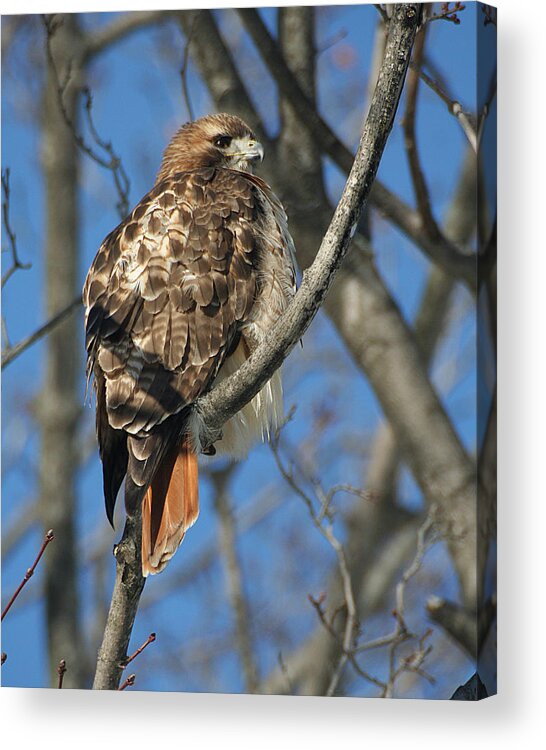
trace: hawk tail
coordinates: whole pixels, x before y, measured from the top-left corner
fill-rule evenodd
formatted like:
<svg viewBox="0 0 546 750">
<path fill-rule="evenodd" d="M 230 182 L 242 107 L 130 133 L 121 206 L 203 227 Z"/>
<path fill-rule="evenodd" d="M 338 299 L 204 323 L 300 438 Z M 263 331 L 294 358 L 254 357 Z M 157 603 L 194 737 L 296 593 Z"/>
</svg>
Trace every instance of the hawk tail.
<svg viewBox="0 0 546 750">
<path fill-rule="evenodd" d="M 186 532 L 197 519 L 199 512 L 198 489 L 198 457 L 191 447 L 189 440 L 184 439 L 183 443 L 168 454 L 161 463 L 150 486 L 146 492 L 142 505 L 142 572 L 144 577 L 161 572 L 174 554 L 184 538 Z"/>
</svg>

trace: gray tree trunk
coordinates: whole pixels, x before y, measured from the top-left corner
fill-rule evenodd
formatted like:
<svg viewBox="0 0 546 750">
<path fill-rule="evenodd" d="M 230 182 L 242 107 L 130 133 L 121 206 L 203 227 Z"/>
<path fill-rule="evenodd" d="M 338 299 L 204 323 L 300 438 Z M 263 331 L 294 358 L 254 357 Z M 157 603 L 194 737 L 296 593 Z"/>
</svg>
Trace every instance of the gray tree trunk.
<svg viewBox="0 0 546 750">
<path fill-rule="evenodd" d="M 65 659 L 67 667 L 64 687 L 82 687 L 83 665 L 77 584 L 78 562 L 75 543 L 75 482 L 78 465 L 76 435 L 82 400 L 78 379 L 80 368 L 80 316 L 70 316 L 50 334 L 47 340 L 46 370 L 44 385 L 38 400 L 38 416 L 41 444 L 39 482 L 39 505 L 41 521 L 45 529 L 54 528 L 55 540 L 44 559 L 46 616 L 50 683 L 56 684 L 56 668 L 60 659 Z M 51 39 L 51 52 L 55 66 L 48 62 L 44 98 L 42 128 L 42 155 L 46 195 L 46 315 L 47 319 L 70 303 L 79 291 L 78 270 L 78 207 L 77 203 L 78 151 L 72 134 L 63 117 L 58 94 L 58 80 L 64 83 L 70 64 L 70 78 L 63 96 L 66 113 L 73 122 L 76 117 L 77 87 L 81 69 L 78 63 L 78 55 L 81 48 L 77 16 L 69 13 L 56 17 L 60 23 Z"/>
</svg>

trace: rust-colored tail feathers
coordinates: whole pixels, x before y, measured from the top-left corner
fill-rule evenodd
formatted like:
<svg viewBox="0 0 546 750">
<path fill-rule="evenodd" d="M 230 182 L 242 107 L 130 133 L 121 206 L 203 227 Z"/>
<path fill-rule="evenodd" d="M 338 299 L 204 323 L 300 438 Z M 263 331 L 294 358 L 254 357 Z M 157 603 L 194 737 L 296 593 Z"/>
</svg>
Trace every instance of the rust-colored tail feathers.
<svg viewBox="0 0 546 750">
<path fill-rule="evenodd" d="M 188 441 L 183 441 L 182 446 L 170 452 L 161 464 L 151 485 L 145 495 L 142 506 L 142 572 L 144 576 L 161 572 L 174 554 L 181 543 L 187 530 L 197 519 L 199 513 L 198 490 L 198 456 L 191 449 Z"/>
</svg>

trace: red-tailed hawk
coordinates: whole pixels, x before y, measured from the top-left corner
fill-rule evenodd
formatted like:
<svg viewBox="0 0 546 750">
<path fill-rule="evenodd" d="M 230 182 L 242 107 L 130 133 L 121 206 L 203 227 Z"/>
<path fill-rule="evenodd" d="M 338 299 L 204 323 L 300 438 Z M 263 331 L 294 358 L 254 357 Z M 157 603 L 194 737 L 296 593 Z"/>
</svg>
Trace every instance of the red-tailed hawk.
<svg viewBox="0 0 546 750">
<path fill-rule="evenodd" d="M 125 476 L 125 508 L 130 515 L 142 503 L 142 575 L 161 572 L 198 516 L 198 458 L 203 430 L 191 405 L 218 380 L 234 372 L 250 354 L 290 302 L 296 283 L 293 242 L 288 232 L 285 211 L 269 186 L 251 173 L 251 164 L 263 158 L 263 149 L 245 123 L 237 117 L 224 114 L 209 116 L 183 126 L 168 145 L 153 189 L 137 205 L 131 213 L 103 242 L 89 271 L 84 288 L 88 377 L 94 375 L 96 398 L 96 425 L 103 470 L 106 511 L 111 523 L 116 497 Z M 256 439 L 266 439 L 282 418 L 282 388 L 278 370 L 258 395 L 224 426 L 222 438 L 214 445 L 217 451 L 241 457 Z"/>
</svg>

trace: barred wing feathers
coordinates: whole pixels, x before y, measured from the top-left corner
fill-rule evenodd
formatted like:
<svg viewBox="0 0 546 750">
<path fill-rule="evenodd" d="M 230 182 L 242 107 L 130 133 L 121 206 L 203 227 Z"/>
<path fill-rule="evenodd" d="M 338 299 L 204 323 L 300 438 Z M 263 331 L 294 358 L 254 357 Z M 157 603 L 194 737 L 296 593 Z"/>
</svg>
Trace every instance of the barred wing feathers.
<svg viewBox="0 0 546 750">
<path fill-rule="evenodd" d="M 111 520 L 117 492 L 123 477 L 118 462 L 127 468 L 126 501 L 129 511 L 141 500 L 162 461 L 186 430 L 187 407 L 208 388 L 249 317 L 257 291 L 257 233 L 265 201 L 258 186 L 244 174 L 226 169 L 201 169 L 164 179 L 139 203 L 127 219 L 106 238 L 91 267 L 84 288 L 88 374 L 94 373 L 97 398 L 97 429 L 103 462 L 107 512 Z M 105 461 L 106 448 L 116 451 Z"/>
</svg>

